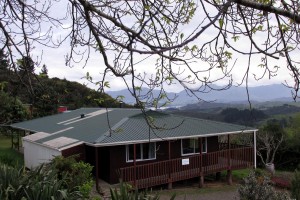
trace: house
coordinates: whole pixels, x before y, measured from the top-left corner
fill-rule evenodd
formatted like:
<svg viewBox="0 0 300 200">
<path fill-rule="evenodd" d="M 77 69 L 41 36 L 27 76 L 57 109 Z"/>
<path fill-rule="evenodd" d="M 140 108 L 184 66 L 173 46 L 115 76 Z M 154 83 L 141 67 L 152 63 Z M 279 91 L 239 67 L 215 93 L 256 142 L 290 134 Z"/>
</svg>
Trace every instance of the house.
<svg viewBox="0 0 300 200">
<path fill-rule="evenodd" d="M 114 108 L 110 109 L 98 108 L 84 108 L 59 114 L 17 123 L 10 125 L 14 128 L 34 133 L 23 137 L 25 164 L 27 168 L 37 167 L 41 163 L 47 162 L 57 155 L 67 156 L 79 154 L 81 159 L 94 166 L 97 185 L 99 178 L 111 184 L 117 183 L 121 179 L 132 184 L 138 188 L 145 188 L 167 183 L 170 189 L 173 182 L 196 177 L 200 177 L 200 187 L 204 182 L 204 176 L 226 170 L 228 174 L 228 179 L 230 183 L 232 170 L 256 166 L 255 138 L 257 129 L 237 125 L 175 115 L 149 110 L 144 113 L 137 109 Z M 240 134 L 250 136 L 252 145 L 233 144 L 232 138 Z M 146 122 L 145 113 L 149 120 L 151 125 Z"/>
</svg>

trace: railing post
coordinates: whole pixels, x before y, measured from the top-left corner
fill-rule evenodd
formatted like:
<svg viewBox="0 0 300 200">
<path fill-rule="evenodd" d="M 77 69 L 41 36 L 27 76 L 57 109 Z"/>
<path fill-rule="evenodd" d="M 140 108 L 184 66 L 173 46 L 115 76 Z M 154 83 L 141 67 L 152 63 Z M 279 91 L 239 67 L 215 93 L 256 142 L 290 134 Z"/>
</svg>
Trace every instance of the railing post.
<svg viewBox="0 0 300 200">
<path fill-rule="evenodd" d="M 228 152 L 228 169 L 231 169 L 231 149 L 230 140 L 230 136 L 228 133 L 227 138 L 227 146 L 228 150 L 227 148 Z"/>
<path fill-rule="evenodd" d="M 168 163 L 167 161 L 168 165 L 167 163 L 168 169 L 168 189 L 172 189 L 172 184 L 171 169 L 172 171 L 171 165 L 172 167 L 171 162 L 171 142 L 169 139 L 168 144 Z"/>
<path fill-rule="evenodd" d="M 231 163 L 231 153 L 230 140 L 230 136 L 229 133 L 227 137 L 228 153 L 228 165 L 227 169 L 228 167 L 227 174 L 227 180 L 229 185 L 232 185 L 232 178 Z"/>
<path fill-rule="evenodd" d="M 120 168 L 120 182 L 125 182 L 124 179 L 124 169 Z"/>
<path fill-rule="evenodd" d="M 98 156 L 98 149 L 99 148 L 95 147 L 95 160 L 96 164 L 95 162 L 96 167 L 95 168 L 96 182 L 96 189 L 98 192 L 99 188 L 99 179 L 98 181 L 99 178 L 98 169 L 99 171 L 98 166 L 99 166 L 98 161 L 99 157 Z"/>
<path fill-rule="evenodd" d="M 136 187 L 136 144 L 134 144 L 134 187 Z"/>
<path fill-rule="evenodd" d="M 200 178 L 199 182 L 199 186 L 201 189 L 204 185 L 204 177 L 202 167 L 202 160 L 203 162 L 202 157 L 202 139 L 201 137 L 199 138 L 198 139 L 199 155 L 200 162 L 199 163 L 199 180 Z"/>
</svg>

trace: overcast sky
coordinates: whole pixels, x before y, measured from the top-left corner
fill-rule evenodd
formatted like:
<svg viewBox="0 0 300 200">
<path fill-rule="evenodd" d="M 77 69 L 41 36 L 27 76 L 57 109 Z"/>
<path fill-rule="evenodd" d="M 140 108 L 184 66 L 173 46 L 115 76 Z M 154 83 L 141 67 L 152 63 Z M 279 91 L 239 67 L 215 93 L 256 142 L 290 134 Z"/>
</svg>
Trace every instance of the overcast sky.
<svg viewBox="0 0 300 200">
<path fill-rule="evenodd" d="M 69 50 L 67 46 L 63 48 L 55 49 L 44 49 L 43 56 L 42 64 L 45 63 L 48 69 L 48 74 L 50 78 L 57 77 L 62 79 L 65 78 L 71 81 L 75 81 L 86 84 L 89 87 L 96 89 L 95 85 L 89 83 L 84 77 L 88 71 L 92 75 L 94 80 L 100 79 L 99 73 L 103 72 L 104 66 L 103 62 L 99 59 L 99 55 L 93 53 L 87 65 L 83 69 L 83 64 L 77 64 L 71 68 L 65 65 L 65 61 L 64 54 Z M 257 67 L 253 69 L 251 75 L 249 79 L 249 85 L 254 86 L 274 84 L 276 83 L 279 84 L 290 78 L 288 73 L 286 69 L 280 68 L 277 76 L 270 79 L 266 76 L 261 80 L 259 81 L 254 80 L 252 73 L 254 73 L 258 75 L 263 73 L 263 70 Z M 242 76 L 246 70 L 246 64 L 245 60 L 238 60 L 238 65 L 237 63 L 232 73 L 233 75 L 234 83 L 240 83 Z M 107 78 L 110 83 L 110 90 L 116 90 L 125 89 L 126 87 L 122 80 L 112 76 Z M 169 88 L 170 91 L 177 92 L 182 90 L 182 87 L 178 85 L 175 85 Z M 218 85 L 225 85 L 227 81 L 225 80 L 217 82 Z M 145 61 L 144 69 L 147 70 L 147 61 Z M 284 67 L 284 61 L 281 61 L 283 65 Z M 40 67 L 36 70 L 40 71 Z M 150 61 L 149 65 L 152 63 Z"/>
<path fill-rule="evenodd" d="M 56 49 L 54 49 L 38 46 L 33 52 L 33 56 L 40 56 L 42 51 L 43 59 L 40 64 L 47 64 L 48 72 L 49 77 L 65 78 L 71 81 L 75 81 L 86 84 L 89 87 L 96 89 L 94 85 L 90 84 L 83 78 L 88 71 L 92 75 L 94 80 L 101 79 L 99 74 L 103 72 L 104 66 L 101 56 L 99 53 L 92 52 L 90 59 L 84 69 L 83 67 L 83 63 L 77 63 L 71 68 L 65 65 L 65 56 L 70 50 L 69 41 L 67 40 L 63 45 Z M 252 86 L 267 85 L 276 83 L 279 84 L 290 79 L 288 71 L 285 68 L 285 62 L 284 58 L 280 58 L 280 60 L 274 60 L 269 63 L 272 65 L 276 65 L 281 66 L 276 77 L 270 79 L 266 75 L 262 80 L 258 81 L 254 80 L 252 74 L 255 74 L 259 77 L 263 73 L 263 69 L 257 67 L 260 62 L 260 57 L 258 56 L 253 58 L 249 80 L 249 85 Z M 234 70 L 232 72 L 235 85 L 240 82 L 247 68 L 247 57 L 243 57 L 239 55 L 233 55 L 232 63 L 237 60 Z M 137 71 L 141 73 L 145 71 L 150 74 L 154 72 L 153 67 L 154 63 L 152 58 L 144 61 L 137 67 Z M 122 80 L 112 76 L 106 77 L 110 83 L 110 90 L 116 90 L 125 89 L 126 87 Z M 173 92 L 181 91 L 183 88 L 178 85 L 173 85 L 167 89 Z M 208 30 L 199 40 L 207 39 L 209 36 L 214 35 L 214 31 Z M 243 40 L 236 44 L 242 49 L 245 48 L 249 48 Z M 65 7 L 61 6 L 55 8 L 57 13 L 64 13 Z M 202 66 L 206 64 L 198 60 L 192 65 L 197 66 Z M 58 37 L 66 33 L 63 31 L 57 31 L 54 35 Z M 228 80 L 221 80 L 216 84 L 221 85 L 226 84 Z M 192 21 L 190 25 L 192 29 L 197 21 Z M 214 76 L 218 76 L 218 71 L 211 75 Z M 36 71 L 40 71 L 39 67 Z"/>
</svg>

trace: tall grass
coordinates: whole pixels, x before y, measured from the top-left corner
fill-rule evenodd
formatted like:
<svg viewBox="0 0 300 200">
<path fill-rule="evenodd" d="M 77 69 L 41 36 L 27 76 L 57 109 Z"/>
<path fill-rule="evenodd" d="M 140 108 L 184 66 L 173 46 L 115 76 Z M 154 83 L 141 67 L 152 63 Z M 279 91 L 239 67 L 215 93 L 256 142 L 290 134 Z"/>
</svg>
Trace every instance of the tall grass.
<svg viewBox="0 0 300 200">
<path fill-rule="evenodd" d="M 22 154 L 11 148 L 11 138 L 3 135 L 0 135 L 0 163 L 19 168 L 24 165 L 24 159 L 23 154 Z"/>
</svg>

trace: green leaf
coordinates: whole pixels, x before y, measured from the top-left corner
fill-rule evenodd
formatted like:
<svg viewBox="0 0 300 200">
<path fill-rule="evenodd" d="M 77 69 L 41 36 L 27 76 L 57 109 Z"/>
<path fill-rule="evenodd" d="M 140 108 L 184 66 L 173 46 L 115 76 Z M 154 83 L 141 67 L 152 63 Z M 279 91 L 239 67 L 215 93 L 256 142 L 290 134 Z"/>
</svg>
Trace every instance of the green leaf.
<svg viewBox="0 0 300 200">
<path fill-rule="evenodd" d="M 147 116 L 148 122 L 150 123 L 154 123 L 155 119 L 153 117 L 149 116 Z"/>
<path fill-rule="evenodd" d="M 186 52 L 189 51 L 189 47 L 187 46 L 185 46 L 184 49 Z"/>
<path fill-rule="evenodd" d="M 152 107 L 157 107 L 158 103 L 158 100 L 156 99 L 154 99 L 152 105 L 154 106 Z"/>
<path fill-rule="evenodd" d="M 239 36 L 235 36 L 235 34 L 232 38 L 234 41 L 235 43 L 238 39 L 239 40 L 240 37 Z"/>
<path fill-rule="evenodd" d="M 181 33 L 180 36 L 181 39 L 183 39 L 184 35 L 184 33 Z"/>
<path fill-rule="evenodd" d="M 168 96 L 164 93 L 162 93 L 159 98 L 159 99 L 163 99 L 167 97 Z"/>
<path fill-rule="evenodd" d="M 282 31 L 284 33 L 288 31 L 290 29 L 289 26 L 285 25 L 286 24 L 282 24 L 281 23 L 280 28 Z"/>
<path fill-rule="evenodd" d="M 134 88 L 136 91 L 141 91 L 141 87 L 137 86 Z"/>
<path fill-rule="evenodd" d="M 104 98 L 97 98 L 95 99 L 94 100 L 94 101 L 100 104 L 101 104 L 105 101 Z"/>
<path fill-rule="evenodd" d="M 104 83 L 104 87 L 110 88 L 109 82 L 107 81 L 105 82 Z"/>
<path fill-rule="evenodd" d="M 113 131 L 115 133 L 120 133 L 124 131 L 122 128 L 118 128 Z"/>
<path fill-rule="evenodd" d="M 224 22 L 224 20 L 223 19 L 219 19 L 219 25 L 221 29 L 222 29 Z"/>
<path fill-rule="evenodd" d="M 262 31 L 263 30 L 263 26 L 261 25 L 258 26 L 253 28 L 252 31 L 254 33 L 256 33 L 258 31 Z"/>
<path fill-rule="evenodd" d="M 193 51 L 197 51 L 198 48 L 197 45 L 192 45 L 194 46 L 190 49 Z"/>
<path fill-rule="evenodd" d="M 232 53 L 227 51 L 224 52 L 224 53 L 227 58 L 230 59 L 232 58 Z"/>
<path fill-rule="evenodd" d="M 171 82 L 168 84 L 172 83 L 173 79 L 174 81 L 174 77 L 170 76 L 169 76 L 165 78 L 165 80 Z"/>
<path fill-rule="evenodd" d="M 258 67 L 263 68 L 265 67 L 265 64 L 259 64 Z"/>
<path fill-rule="evenodd" d="M 90 76 L 89 72 L 87 72 L 85 78 L 90 81 L 92 81 L 92 77 Z"/>
</svg>

